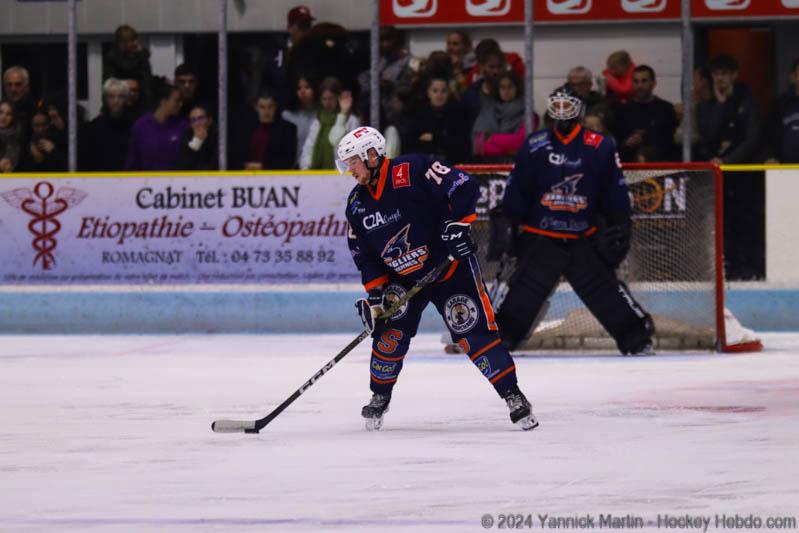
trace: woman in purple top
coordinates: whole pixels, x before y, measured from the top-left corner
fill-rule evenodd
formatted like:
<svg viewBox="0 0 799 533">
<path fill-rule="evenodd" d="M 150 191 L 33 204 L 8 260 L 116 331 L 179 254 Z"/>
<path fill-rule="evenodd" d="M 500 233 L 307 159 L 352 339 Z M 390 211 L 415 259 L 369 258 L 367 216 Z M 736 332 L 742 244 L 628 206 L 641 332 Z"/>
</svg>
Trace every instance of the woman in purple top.
<svg viewBox="0 0 799 533">
<path fill-rule="evenodd" d="M 156 171 L 167 171 L 177 169 L 182 137 L 189 127 L 189 123 L 186 119 L 179 116 L 182 105 L 182 100 L 179 90 L 174 86 L 166 85 L 158 93 L 158 105 L 154 112 L 145 114 L 134 123 L 130 140 L 125 168 L 129 170 Z"/>
</svg>

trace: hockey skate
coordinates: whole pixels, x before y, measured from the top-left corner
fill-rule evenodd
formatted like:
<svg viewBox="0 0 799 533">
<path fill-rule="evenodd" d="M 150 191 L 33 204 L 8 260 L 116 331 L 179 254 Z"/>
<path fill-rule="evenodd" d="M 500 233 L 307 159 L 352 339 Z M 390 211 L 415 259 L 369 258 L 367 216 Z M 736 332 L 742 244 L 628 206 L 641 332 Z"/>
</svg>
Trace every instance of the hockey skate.
<svg viewBox="0 0 799 533">
<path fill-rule="evenodd" d="M 510 412 L 510 418 L 512 422 L 520 427 L 525 431 L 535 429 L 539 424 L 532 412 L 531 405 L 524 395 L 519 389 L 517 385 L 515 385 L 503 395 Z"/>
<path fill-rule="evenodd" d="M 644 346 L 641 350 L 632 353 L 622 354 L 625 356 L 630 357 L 634 357 L 651 356 L 656 355 L 656 353 L 651 342 Z"/>
<path fill-rule="evenodd" d="M 365 419 L 366 429 L 370 431 L 381 430 L 383 423 L 383 416 L 388 410 L 391 396 L 374 393 L 368 405 L 364 406 L 362 409 L 362 417 Z"/>
</svg>

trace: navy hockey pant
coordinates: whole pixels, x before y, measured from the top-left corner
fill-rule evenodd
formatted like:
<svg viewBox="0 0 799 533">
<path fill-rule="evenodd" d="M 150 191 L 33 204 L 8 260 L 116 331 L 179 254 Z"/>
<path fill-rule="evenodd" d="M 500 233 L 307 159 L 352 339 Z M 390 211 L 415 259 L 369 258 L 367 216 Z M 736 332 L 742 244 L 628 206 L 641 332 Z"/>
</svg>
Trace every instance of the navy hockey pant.
<svg viewBox="0 0 799 533">
<path fill-rule="evenodd" d="M 415 336 L 423 311 L 430 301 L 434 304 L 446 323 L 454 341 L 461 345 L 473 363 L 495 388 L 500 395 L 517 383 L 514 361 L 499 338 L 493 310 L 482 277 L 477 259 L 473 256 L 467 260 L 459 263 L 438 281 L 429 285 L 415 296 L 390 319 L 384 327 L 380 328 L 374 338 L 370 363 L 371 391 L 381 394 L 390 394 L 402 369 L 404 357 L 408 351 L 411 338 Z M 398 276 L 393 276 L 385 290 L 389 300 L 400 296 L 414 284 Z"/>
</svg>

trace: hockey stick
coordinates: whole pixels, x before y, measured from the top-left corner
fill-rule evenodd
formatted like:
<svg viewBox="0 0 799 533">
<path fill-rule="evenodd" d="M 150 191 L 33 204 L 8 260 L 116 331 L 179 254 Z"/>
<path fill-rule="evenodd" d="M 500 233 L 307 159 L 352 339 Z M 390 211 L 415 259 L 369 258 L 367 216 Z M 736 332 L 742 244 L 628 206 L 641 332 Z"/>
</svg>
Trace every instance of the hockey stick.
<svg viewBox="0 0 799 533">
<path fill-rule="evenodd" d="M 212 431 L 219 433 L 258 433 L 298 398 L 319 379 L 329 371 L 343 358 L 366 338 L 371 334 L 365 329 L 360 334 L 282 403 L 266 416 L 257 420 L 218 420 L 212 423 Z M 380 315 L 379 319 L 386 319 L 392 316 L 414 296 L 424 288 L 435 280 L 450 266 L 452 258 L 448 258 L 418 281 L 407 293 L 398 299 L 386 310 Z"/>
</svg>

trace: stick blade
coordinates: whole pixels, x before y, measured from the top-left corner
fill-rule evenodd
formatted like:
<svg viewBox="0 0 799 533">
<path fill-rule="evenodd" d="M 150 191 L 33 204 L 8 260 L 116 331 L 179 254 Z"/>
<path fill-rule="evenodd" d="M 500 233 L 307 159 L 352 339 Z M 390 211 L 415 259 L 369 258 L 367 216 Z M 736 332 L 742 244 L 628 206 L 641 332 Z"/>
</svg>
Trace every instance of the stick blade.
<svg viewBox="0 0 799 533">
<path fill-rule="evenodd" d="M 217 420 L 212 423 L 212 431 L 219 433 L 258 433 L 258 431 L 255 427 L 255 421 L 231 420 Z"/>
</svg>

